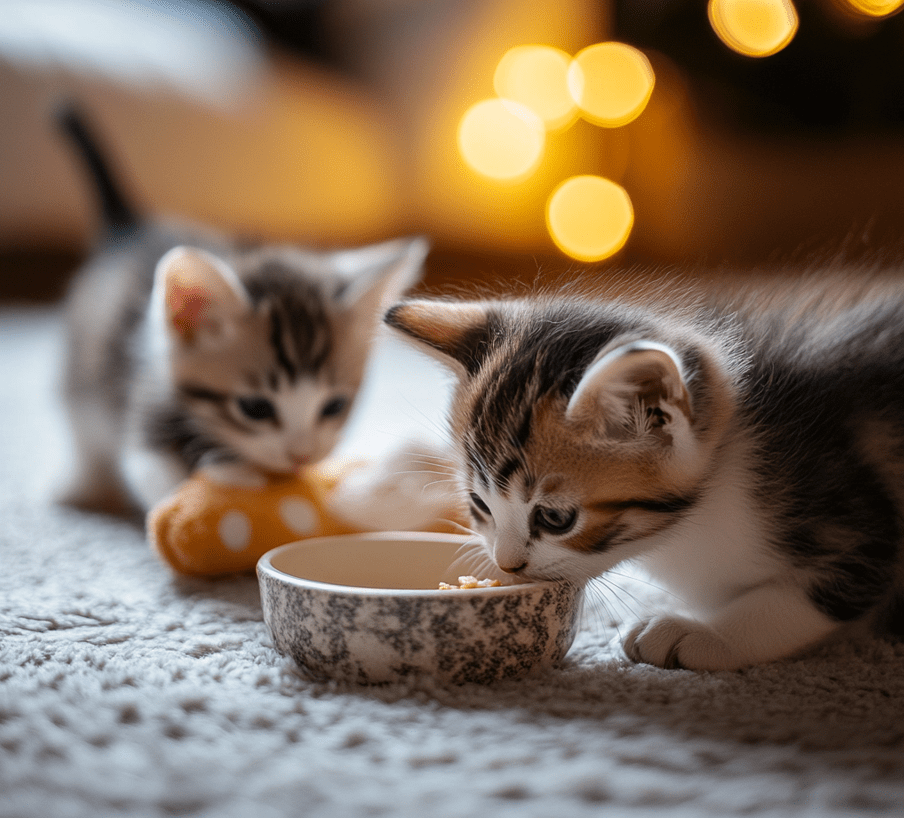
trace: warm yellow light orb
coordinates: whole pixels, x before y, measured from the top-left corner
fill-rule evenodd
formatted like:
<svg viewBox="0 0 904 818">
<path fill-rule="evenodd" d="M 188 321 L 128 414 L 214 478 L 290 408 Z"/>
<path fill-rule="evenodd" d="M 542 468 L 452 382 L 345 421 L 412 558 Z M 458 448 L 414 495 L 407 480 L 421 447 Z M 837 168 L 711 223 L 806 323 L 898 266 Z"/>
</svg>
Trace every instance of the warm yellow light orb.
<svg viewBox="0 0 904 818">
<path fill-rule="evenodd" d="M 500 97 L 517 101 L 534 111 L 543 121 L 548 130 L 560 129 L 572 122 L 576 116 L 577 106 L 568 89 L 567 75 L 571 60 L 571 56 L 559 49 L 543 45 L 524 45 L 512 48 L 504 54 L 497 66 L 494 76 L 494 88 Z"/>
<path fill-rule="evenodd" d="M 708 13 L 711 26 L 719 37 L 728 47 L 745 56 L 764 57 L 777 53 L 789 44 L 795 35 L 799 24 L 797 12 L 791 0 L 709 0 Z"/>
<path fill-rule="evenodd" d="M 524 105 L 512 100 L 492 98 L 477 103 L 467 110 L 460 121 L 458 129 L 458 144 L 461 155 L 470 167 L 480 173 L 493 179 L 514 181 L 527 177 L 539 164 L 545 143 L 545 130 L 539 117 Z"/>
<path fill-rule="evenodd" d="M 616 183 L 599 176 L 583 175 L 567 179 L 555 189 L 548 200 L 546 217 L 549 233 L 558 247 L 569 256 L 582 261 L 599 261 L 612 255 L 622 248 L 630 235 L 634 220 L 633 207 L 626 191 Z"/>
<path fill-rule="evenodd" d="M 883 17 L 891 15 L 901 9 L 904 4 L 904 0 L 846 0 L 851 9 L 866 16 L 875 17 Z"/>
<path fill-rule="evenodd" d="M 590 46 L 579 52 L 573 60 L 568 72 L 568 86 L 572 96 L 580 108 L 583 115 L 593 123 L 607 127 L 617 127 L 626 124 L 636 118 L 643 110 L 652 94 L 655 78 L 651 64 L 644 54 L 633 47 L 618 42 L 608 42 Z"/>
</svg>

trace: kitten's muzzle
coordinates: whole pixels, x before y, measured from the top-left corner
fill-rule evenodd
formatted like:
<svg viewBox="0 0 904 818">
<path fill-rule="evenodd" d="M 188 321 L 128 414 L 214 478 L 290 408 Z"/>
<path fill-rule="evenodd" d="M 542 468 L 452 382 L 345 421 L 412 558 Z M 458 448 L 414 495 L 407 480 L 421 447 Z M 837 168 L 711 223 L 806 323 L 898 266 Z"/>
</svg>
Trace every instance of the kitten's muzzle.
<svg viewBox="0 0 904 818">
<path fill-rule="evenodd" d="M 499 568 L 503 571 L 510 574 L 518 574 L 526 569 L 528 565 L 526 561 L 516 566 L 507 566 L 497 563 Z"/>
</svg>

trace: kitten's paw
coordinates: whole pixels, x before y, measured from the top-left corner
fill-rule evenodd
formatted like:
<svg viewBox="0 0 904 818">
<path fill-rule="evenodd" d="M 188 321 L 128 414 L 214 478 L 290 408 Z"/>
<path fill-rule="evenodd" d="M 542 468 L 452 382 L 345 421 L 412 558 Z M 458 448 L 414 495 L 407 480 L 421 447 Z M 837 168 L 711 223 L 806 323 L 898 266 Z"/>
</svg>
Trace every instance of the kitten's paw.
<svg viewBox="0 0 904 818">
<path fill-rule="evenodd" d="M 337 517 L 363 530 L 422 530 L 449 516 L 454 505 L 455 495 L 452 489 L 453 473 L 443 450 L 425 443 L 412 442 L 377 461 L 354 469 L 336 486 L 328 500 L 329 508 Z"/>
<path fill-rule="evenodd" d="M 122 484 L 113 480 L 90 480 L 74 479 L 57 489 L 53 497 L 56 503 L 89 512 L 118 516 L 130 516 L 136 512 L 137 504 Z"/>
<path fill-rule="evenodd" d="M 694 620 L 677 616 L 658 616 L 638 623 L 629 633 L 624 641 L 624 649 L 628 657 L 636 662 L 651 664 L 667 669 L 680 668 L 711 671 L 735 669 L 738 665 L 729 644 L 714 630 Z"/>
</svg>

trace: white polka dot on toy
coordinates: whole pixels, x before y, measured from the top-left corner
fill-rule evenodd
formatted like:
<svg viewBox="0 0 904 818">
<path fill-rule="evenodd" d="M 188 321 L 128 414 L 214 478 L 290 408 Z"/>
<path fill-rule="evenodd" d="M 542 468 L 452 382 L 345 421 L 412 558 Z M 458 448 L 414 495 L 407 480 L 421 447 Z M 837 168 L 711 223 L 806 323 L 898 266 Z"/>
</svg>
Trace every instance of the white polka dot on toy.
<svg viewBox="0 0 904 818">
<path fill-rule="evenodd" d="M 312 503 L 300 497 L 286 497 L 279 504 L 279 514 L 284 523 L 291 529 L 300 535 L 309 535 L 315 532 L 319 523 L 319 517 Z"/>
<path fill-rule="evenodd" d="M 251 523 L 247 515 L 237 510 L 232 510 L 225 513 L 219 522 L 217 529 L 220 538 L 225 547 L 232 551 L 237 552 L 244 550 L 249 545 L 251 534 Z"/>
</svg>

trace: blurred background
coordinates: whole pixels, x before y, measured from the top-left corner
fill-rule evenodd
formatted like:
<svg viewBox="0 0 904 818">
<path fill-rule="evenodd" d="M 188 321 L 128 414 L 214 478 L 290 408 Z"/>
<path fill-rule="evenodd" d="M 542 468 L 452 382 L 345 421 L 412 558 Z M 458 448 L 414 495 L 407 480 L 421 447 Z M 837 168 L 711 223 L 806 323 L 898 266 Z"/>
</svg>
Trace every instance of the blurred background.
<svg viewBox="0 0 904 818">
<path fill-rule="evenodd" d="M 623 268 L 714 270 L 756 266 L 786 271 L 818 255 L 900 258 L 904 231 L 904 16 L 900 0 L 234 0 L 0 0 L 0 297 L 54 300 L 92 244 L 97 224 L 92 191 L 48 119 L 59 98 L 79 100 L 92 119 L 136 200 L 149 210 L 181 215 L 247 236 L 331 247 L 420 232 L 433 240 L 427 284 L 437 289 L 459 281 L 519 281 L 580 275 L 603 276 Z"/>
</svg>

